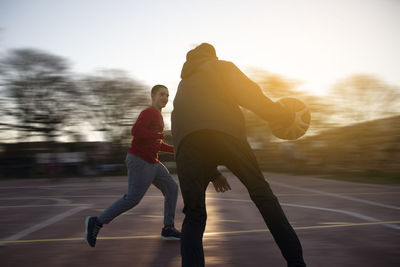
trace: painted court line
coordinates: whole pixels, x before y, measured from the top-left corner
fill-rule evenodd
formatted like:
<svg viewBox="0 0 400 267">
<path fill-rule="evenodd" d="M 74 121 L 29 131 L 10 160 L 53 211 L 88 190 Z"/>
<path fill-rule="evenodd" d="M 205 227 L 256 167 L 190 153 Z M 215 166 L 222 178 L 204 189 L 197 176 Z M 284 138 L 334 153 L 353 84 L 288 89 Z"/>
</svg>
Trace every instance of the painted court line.
<svg viewBox="0 0 400 267">
<path fill-rule="evenodd" d="M 85 206 L 91 206 L 91 204 L 45 204 L 41 205 L 40 204 L 36 205 L 23 205 L 5 206 L 0 206 L 0 209 L 20 208 L 32 208 L 49 207 L 68 207 Z"/>
<path fill-rule="evenodd" d="M 400 223 L 400 221 L 389 221 L 385 222 L 377 222 L 357 223 L 350 223 L 344 224 L 342 223 L 334 225 L 325 225 L 309 226 L 297 227 L 293 227 L 294 230 L 302 230 L 315 229 L 336 228 L 342 227 L 361 226 L 372 225 Z M 203 235 L 208 236 L 220 235 L 229 234 L 252 233 L 269 232 L 269 230 L 267 229 L 255 229 L 253 230 L 248 230 L 230 231 L 224 232 L 206 233 Z"/>
<path fill-rule="evenodd" d="M 364 215 L 359 213 L 338 209 L 333 209 L 314 206 L 303 205 L 286 203 L 281 203 L 282 206 L 289 206 L 294 207 L 311 209 L 327 211 L 332 212 L 345 214 L 349 216 L 364 220 L 370 222 L 376 222 L 381 221 L 380 219 Z M 251 204 L 252 200 L 242 199 L 218 198 L 208 197 L 207 200 L 219 200 L 226 201 L 243 202 L 247 202 Z M 400 227 L 396 225 L 382 225 L 392 229 L 400 230 Z M 119 195 L 95 195 L 94 197 L 119 197 Z M 148 195 L 144 198 L 163 198 L 163 196 L 154 196 Z M 70 196 L 68 197 L 81 198 L 86 198 L 92 196 L 85 196 Z M 13 206 L 10 208 L 15 208 L 18 206 Z M 88 206 L 86 203 L 82 205 Z M 343 198 L 347 198 L 344 195 Z M 25 198 L 29 200 L 29 197 Z M 41 199 L 47 199 L 46 197 Z M 303 190 L 308 190 L 307 188 Z M 324 193 L 326 192 L 318 191 Z M 326 194 L 331 194 L 330 192 Z M 64 207 L 68 205 L 63 205 Z M 336 194 L 333 195 L 337 196 Z M 20 206 L 23 207 L 25 206 Z"/>
<path fill-rule="evenodd" d="M 355 193 L 349 192 L 345 192 L 337 193 L 335 194 L 344 195 L 389 195 L 400 194 L 400 191 L 388 191 L 386 192 L 353 192 Z M 318 193 L 277 193 L 274 195 L 279 196 L 312 196 L 321 195 Z"/>
<path fill-rule="evenodd" d="M 305 188 L 296 186 L 289 185 L 277 182 L 269 182 L 272 184 L 278 185 L 284 187 L 290 188 L 303 191 L 310 192 L 333 197 L 344 199 L 371 205 L 387 208 L 392 209 L 400 210 L 400 207 L 391 205 L 384 204 L 377 202 L 365 200 L 348 196 L 340 195 L 341 194 L 331 193 L 327 192 L 318 190 Z"/>
<path fill-rule="evenodd" d="M 94 182 L 92 183 L 72 183 L 68 184 L 50 185 L 42 185 L 22 186 L 0 186 L 0 190 L 21 189 L 45 189 L 64 188 L 62 189 L 69 188 L 86 188 L 101 187 L 105 187 L 110 188 L 108 187 L 124 186 L 128 183 L 126 182 L 97 182 L 99 183 Z"/>
<path fill-rule="evenodd" d="M 340 213 L 344 214 L 357 218 L 362 219 L 369 222 L 377 222 L 381 221 L 379 219 L 368 216 L 353 212 L 343 210 L 326 208 L 321 207 L 311 206 L 302 205 L 294 204 L 282 203 L 282 205 L 293 207 L 296 207 L 313 209 L 326 211 Z M 384 226 L 392 229 L 399 230 L 400 230 L 400 226 L 399 226 L 392 224 L 381 224 Z"/>
<path fill-rule="evenodd" d="M 302 208 L 320 210 L 332 212 L 345 214 L 350 216 L 370 222 L 375 222 L 382 221 L 378 219 L 358 213 L 339 209 L 333 209 L 314 206 L 304 205 L 285 203 L 279 203 L 283 206 L 295 207 Z M 213 200 L 233 201 L 238 202 L 247 202 L 251 203 L 252 201 L 251 200 L 239 199 L 218 198 L 208 198 L 206 199 Z M 400 226 L 388 224 L 383 224 L 383 226 L 393 229 L 398 230 L 400 230 Z"/>
<path fill-rule="evenodd" d="M 357 226 L 365 226 L 385 224 L 399 224 L 400 221 L 382 221 L 378 222 L 354 223 L 341 223 L 333 225 L 323 225 L 293 227 L 296 230 L 324 229 L 329 228 L 352 227 Z M 84 238 L 78 237 L 74 238 L 64 238 L 46 239 L 24 240 L 0 240 L 0 243 L 10 244 L 29 243 L 54 242 L 79 241 L 84 241 Z M 252 233 L 256 233 L 269 232 L 269 229 L 255 229 L 251 230 L 238 230 L 234 231 L 214 232 L 207 232 L 203 235 L 206 237 L 211 237 L 221 235 L 230 235 Z M 136 239 L 151 239 L 160 238 L 160 235 L 143 235 L 139 236 L 125 236 L 103 237 L 98 237 L 97 240 L 113 240 Z"/>
<path fill-rule="evenodd" d="M 57 202 L 59 204 L 66 204 L 70 203 L 70 201 L 66 199 L 63 199 L 51 197 L 47 197 L 39 196 L 41 197 L 34 196 L 30 196 L 32 197 L 0 197 L 0 200 L 6 200 L 4 201 L 13 200 L 49 200 Z"/>
<path fill-rule="evenodd" d="M 16 241 L 34 232 L 44 228 L 59 221 L 76 213 L 77 213 L 86 208 L 87 207 L 77 207 L 68 211 L 55 216 L 38 224 L 24 230 L 18 233 L 13 235 L 6 238 L 2 241 L 0 241 L 0 243 L 7 243 L 7 241 Z"/>
</svg>

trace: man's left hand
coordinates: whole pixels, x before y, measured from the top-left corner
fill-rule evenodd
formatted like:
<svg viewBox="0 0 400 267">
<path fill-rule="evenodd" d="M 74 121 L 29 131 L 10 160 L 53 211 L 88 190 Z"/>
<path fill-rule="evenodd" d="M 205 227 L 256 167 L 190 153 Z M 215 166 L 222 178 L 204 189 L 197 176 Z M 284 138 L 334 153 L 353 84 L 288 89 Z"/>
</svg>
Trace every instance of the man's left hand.
<svg viewBox="0 0 400 267">
<path fill-rule="evenodd" d="M 231 190 L 231 188 L 226 178 L 222 175 L 221 175 L 214 180 L 212 182 L 217 193 L 218 192 L 225 192 L 229 190 Z"/>
</svg>

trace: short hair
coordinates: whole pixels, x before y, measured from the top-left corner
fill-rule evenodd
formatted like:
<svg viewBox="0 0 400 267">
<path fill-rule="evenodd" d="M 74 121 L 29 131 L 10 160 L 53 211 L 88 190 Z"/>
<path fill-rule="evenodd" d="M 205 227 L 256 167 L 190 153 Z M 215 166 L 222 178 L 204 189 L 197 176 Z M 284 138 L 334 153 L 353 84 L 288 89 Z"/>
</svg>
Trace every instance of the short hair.
<svg viewBox="0 0 400 267">
<path fill-rule="evenodd" d="M 153 86 L 151 90 L 151 93 L 152 95 L 157 93 L 157 92 L 163 88 L 167 89 L 168 91 L 168 89 L 165 85 L 161 85 L 159 84 L 154 86 Z"/>
</svg>

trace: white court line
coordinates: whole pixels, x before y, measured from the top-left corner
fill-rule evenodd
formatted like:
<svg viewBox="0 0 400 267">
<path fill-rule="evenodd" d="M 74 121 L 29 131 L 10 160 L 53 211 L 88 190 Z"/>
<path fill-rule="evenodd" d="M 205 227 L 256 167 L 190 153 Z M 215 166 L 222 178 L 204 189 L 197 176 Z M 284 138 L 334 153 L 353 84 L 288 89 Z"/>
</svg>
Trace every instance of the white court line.
<svg viewBox="0 0 400 267">
<path fill-rule="evenodd" d="M 34 232 L 44 228 L 61 220 L 74 214 L 79 212 L 88 207 L 77 207 L 68 211 L 55 216 L 38 224 L 33 226 L 13 235 L 8 237 L 2 240 L 9 241 L 13 241 L 18 240 Z"/>
<path fill-rule="evenodd" d="M 302 188 L 304 187 L 293 186 L 277 182 L 269 182 L 269 183 L 277 185 L 284 187 L 290 188 L 303 191 L 310 192 L 333 197 L 340 198 L 353 201 L 376 206 L 392 209 L 400 210 L 400 207 L 380 203 L 361 199 L 342 195 L 334 193 L 331 193 L 323 191 L 312 189 Z"/>
<path fill-rule="evenodd" d="M 341 213 L 358 218 L 363 219 L 369 222 L 376 222 L 381 221 L 381 220 L 371 217 L 363 215 L 358 213 L 342 210 L 326 208 L 313 206 L 301 205 L 296 204 L 282 203 L 281 205 L 293 207 L 307 208 L 312 209 L 328 211 L 333 212 Z M 381 224 L 384 226 L 392 229 L 399 230 L 400 230 L 400 226 L 399 226 L 392 224 Z"/>
<path fill-rule="evenodd" d="M 0 186 L 0 190 L 21 189 L 44 189 L 65 188 L 74 188 L 79 187 L 77 188 L 84 187 L 88 188 L 101 187 L 118 187 L 123 185 L 123 186 L 127 185 L 127 182 L 105 182 L 97 183 L 93 182 L 95 183 L 76 183 L 70 184 L 50 185 L 43 185 L 23 186 Z"/>
<path fill-rule="evenodd" d="M 20 208 L 32 208 L 49 207 L 72 207 L 81 206 L 79 207 L 87 206 L 91 206 L 91 204 L 45 204 L 41 205 L 40 204 L 36 205 L 23 205 L 5 206 L 0 206 L 0 209 Z"/>
<path fill-rule="evenodd" d="M 353 212 L 337 209 L 333 209 L 314 206 L 302 205 L 286 203 L 280 203 L 282 206 L 286 206 L 303 208 L 321 210 L 345 214 L 350 216 L 370 222 L 376 222 L 383 221 L 376 218 L 370 217 L 359 213 Z M 213 200 L 233 201 L 238 202 L 246 202 L 251 203 L 252 201 L 251 200 L 239 199 L 218 198 L 208 198 L 206 199 Z M 398 230 L 400 230 L 400 226 L 395 225 L 391 224 L 383 224 L 383 226 L 393 229 Z"/>
<path fill-rule="evenodd" d="M 41 229 L 61 220 L 64 218 L 72 215 L 87 207 L 78 207 L 64 213 L 58 215 L 45 221 L 16 234 L 9 237 L 3 240 L 17 240 L 31 233 Z M 338 194 L 326 192 L 318 190 L 304 188 L 270 181 L 271 184 L 275 184 L 281 186 L 299 190 L 324 195 L 335 197 L 371 205 L 383 207 L 393 209 L 399 210 L 400 207 L 389 205 L 384 204 L 376 202 L 345 196 Z M 381 220 L 353 212 L 342 210 L 311 206 L 292 204 L 284 203 L 280 205 L 287 206 L 305 208 L 312 209 L 321 210 L 345 214 L 354 217 L 365 220 L 371 222 L 377 222 Z M 51 186 L 40 186 L 12 187 L 0 187 L 0 189 L 23 188 L 54 188 L 59 187 L 78 186 L 82 186 L 82 184 L 67 184 L 69 185 Z M 249 202 L 253 202 L 250 200 L 231 199 L 217 198 L 206 198 L 208 199 L 228 201 Z M 109 197 L 120 197 L 120 195 L 103 195 L 93 196 L 88 195 L 86 196 L 66 196 L 69 197 L 102 197 L 100 198 Z M 384 224 L 386 227 L 398 230 L 400 229 L 400 227 L 396 225 L 390 224 Z M 144 196 L 147 197 L 163 197 L 161 196 Z M 119 183 L 114 183 L 115 186 Z M 90 185 L 93 187 L 93 184 Z"/>
<path fill-rule="evenodd" d="M 51 197 L 37 197 L 31 196 L 33 197 L 8 197 L 0 198 L 0 200 L 30 200 L 34 199 L 43 200 L 51 200 L 57 202 L 59 204 L 69 204 L 70 202 L 70 200 L 63 199 Z"/>
<path fill-rule="evenodd" d="M 302 179 L 313 180 L 317 182 L 321 182 L 321 180 L 322 180 L 327 183 L 344 185 L 349 184 L 349 183 L 354 184 L 353 182 L 349 182 L 345 180 L 339 180 L 327 178 L 322 177 L 325 175 L 320 175 L 318 176 L 291 176 L 291 178 L 296 179 Z M 400 184 L 383 184 L 363 183 L 358 183 L 358 184 L 363 186 L 364 187 L 369 187 L 375 189 L 379 188 L 384 189 L 392 189 L 395 187 L 400 188 Z M 281 176 L 278 177 L 276 174 L 270 174 L 272 175 L 267 175 L 264 177 L 268 177 L 269 180 L 272 176 L 275 180 L 275 177 L 279 181 Z"/>
<path fill-rule="evenodd" d="M 373 222 L 382 221 L 382 220 L 364 215 L 359 213 L 342 210 L 336 209 L 332 209 L 320 207 L 312 206 L 301 205 L 281 203 L 281 205 L 286 206 L 298 207 L 305 208 L 321 210 L 345 214 L 356 218 L 365 220 L 369 222 Z M 89 198 L 93 197 L 106 198 L 117 198 L 122 196 L 120 195 L 76 195 L 74 196 L 66 196 L 73 198 Z M 251 200 L 241 199 L 218 198 L 207 197 L 207 199 L 214 200 L 232 201 L 241 202 L 247 202 L 251 203 Z M 400 227 L 393 225 L 384 224 L 383 226 L 398 230 L 400 229 Z M 145 195 L 144 198 L 165 198 L 162 196 L 157 196 Z M 323 192 L 324 191 L 318 191 L 318 194 L 325 193 L 329 195 L 333 195 L 336 197 L 341 196 L 336 194 Z M 310 189 L 299 188 L 304 190 L 308 190 Z M 346 196 L 342 196 L 344 198 L 348 198 Z M 362 199 L 360 202 L 364 202 Z M 312 191 L 317 191 L 316 189 Z M 298 187 L 293 187 L 296 188 Z"/>
</svg>

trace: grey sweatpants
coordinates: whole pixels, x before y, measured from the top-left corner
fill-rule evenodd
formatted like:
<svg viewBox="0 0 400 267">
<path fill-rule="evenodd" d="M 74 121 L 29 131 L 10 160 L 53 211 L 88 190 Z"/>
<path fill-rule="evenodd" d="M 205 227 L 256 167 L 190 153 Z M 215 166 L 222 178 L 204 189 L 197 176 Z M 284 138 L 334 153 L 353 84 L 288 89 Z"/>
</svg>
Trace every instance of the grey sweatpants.
<svg viewBox="0 0 400 267">
<path fill-rule="evenodd" d="M 120 214 L 136 206 L 141 200 L 152 183 L 164 194 L 164 225 L 170 225 L 174 224 L 174 220 L 178 191 L 178 187 L 166 168 L 161 162 L 155 163 L 150 163 L 133 154 L 128 153 L 126 157 L 126 163 L 128 171 L 128 192 L 122 197 L 116 201 L 99 215 L 97 219 L 100 224 L 107 224 Z"/>
</svg>

